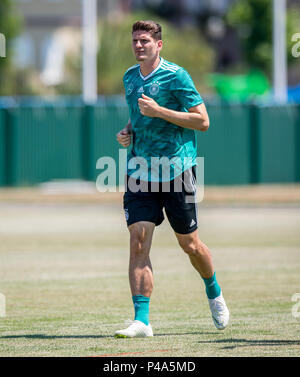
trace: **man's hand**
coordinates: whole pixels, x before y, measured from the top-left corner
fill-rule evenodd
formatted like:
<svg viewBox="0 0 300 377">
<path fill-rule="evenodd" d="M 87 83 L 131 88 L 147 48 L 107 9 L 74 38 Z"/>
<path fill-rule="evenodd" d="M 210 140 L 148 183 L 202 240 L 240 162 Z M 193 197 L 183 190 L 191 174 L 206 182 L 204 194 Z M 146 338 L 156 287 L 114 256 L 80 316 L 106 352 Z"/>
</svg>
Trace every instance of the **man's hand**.
<svg viewBox="0 0 300 377">
<path fill-rule="evenodd" d="M 159 112 L 160 106 L 157 104 L 158 103 L 151 98 L 146 96 L 147 95 L 142 94 L 142 98 L 140 98 L 138 99 L 138 103 L 140 110 L 141 114 L 148 117 L 157 117 L 159 116 Z"/>
<path fill-rule="evenodd" d="M 131 144 L 131 132 L 128 126 L 128 125 L 123 129 L 116 135 L 117 139 L 117 140 L 122 146 L 126 148 L 127 147 Z"/>
</svg>

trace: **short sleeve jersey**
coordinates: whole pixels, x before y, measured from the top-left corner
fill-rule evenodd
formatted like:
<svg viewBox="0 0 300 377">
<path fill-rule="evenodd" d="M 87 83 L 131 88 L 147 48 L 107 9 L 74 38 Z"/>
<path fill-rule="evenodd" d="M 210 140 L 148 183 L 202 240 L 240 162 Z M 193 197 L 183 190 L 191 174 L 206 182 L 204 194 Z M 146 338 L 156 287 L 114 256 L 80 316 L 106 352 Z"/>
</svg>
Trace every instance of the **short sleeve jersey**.
<svg viewBox="0 0 300 377">
<path fill-rule="evenodd" d="M 138 99 L 144 94 L 149 97 L 153 98 L 159 105 L 176 111 L 187 112 L 189 108 L 201 104 L 203 101 L 187 71 L 178 65 L 169 62 L 161 57 L 159 64 L 149 75 L 144 77 L 140 70 L 140 65 L 138 64 L 130 68 L 126 71 L 123 79 L 127 104 L 128 104 L 130 117 L 132 126 L 132 147 L 128 155 L 127 175 L 139 176 L 142 180 L 155 181 L 167 181 L 173 179 L 187 169 L 196 165 L 196 157 L 197 145 L 195 131 L 190 129 L 184 128 L 168 122 L 160 118 L 143 116 L 140 111 L 138 104 Z M 147 162 L 147 172 L 145 175 L 145 169 L 137 169 L 142 165 L 139 161 Z M 169 173 L 163 173 L 163 160 L 169 168 Z"/>
</svg>

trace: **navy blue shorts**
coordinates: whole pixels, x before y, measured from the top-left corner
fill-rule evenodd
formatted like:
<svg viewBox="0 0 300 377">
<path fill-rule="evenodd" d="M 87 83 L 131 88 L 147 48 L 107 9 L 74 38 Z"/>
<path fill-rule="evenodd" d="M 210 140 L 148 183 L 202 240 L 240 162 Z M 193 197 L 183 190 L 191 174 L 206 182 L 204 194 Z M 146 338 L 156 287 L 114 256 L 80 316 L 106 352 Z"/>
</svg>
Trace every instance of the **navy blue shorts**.
<svg viewBox="0 0 300 377">
<path fill-rule="evenodd" d="M 142 182 L 138 180 L 134 180 L 134 184 L 143 188 L 140 190 L 130 190 L 133 179 L 127 176 L 126 178 L 127 184 L 127 190 L 124 195 L 123 200 L 123 204 L 127 226 L 129 226 L 140 221 L 146 221 L 154 223 L 157 227 L 164 221 L 164 210 L 171 226 L 176 233 L 183 234 L 187 234 L 196 230 L 198 226 L 197 213 L 195 174 L 194 167 L 185 171 L 182 175 L 167 183 L 165 182 L 154 183 L 148 182 Z"/>
</svg>

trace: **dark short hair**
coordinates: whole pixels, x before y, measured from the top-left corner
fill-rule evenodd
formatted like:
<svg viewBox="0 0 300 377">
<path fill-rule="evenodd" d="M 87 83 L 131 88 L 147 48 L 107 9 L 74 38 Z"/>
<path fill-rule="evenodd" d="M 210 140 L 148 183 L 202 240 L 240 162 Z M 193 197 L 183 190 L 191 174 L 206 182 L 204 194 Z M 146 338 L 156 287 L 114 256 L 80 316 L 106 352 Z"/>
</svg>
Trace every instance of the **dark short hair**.
<svg viewBox="0 0 300 377">
<path fill-rule="evenodd" d="M 145 31 L 150 33 L 153 39 L 154 38 L 156 40 L 161 40 L 162 38 L 162 30 L 161 25 L 151 20 L 143 21 L 145 20 L 141 20 L 135 22 L 132 27 L 132 33 L 136 31 Z"/>
</svg>

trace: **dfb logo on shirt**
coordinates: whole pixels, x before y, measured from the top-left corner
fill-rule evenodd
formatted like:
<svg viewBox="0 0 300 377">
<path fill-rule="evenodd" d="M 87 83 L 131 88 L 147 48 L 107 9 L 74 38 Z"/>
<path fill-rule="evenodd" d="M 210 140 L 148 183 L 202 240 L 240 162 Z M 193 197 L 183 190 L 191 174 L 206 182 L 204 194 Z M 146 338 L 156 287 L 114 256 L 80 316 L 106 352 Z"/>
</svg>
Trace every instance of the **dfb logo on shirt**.
<svg viewBox="0 0 300 377">
<path fill-rule="evenodd" d="M 154 96 L 158 94 L 160 89 L 159 87 L 159 83 L 155 82 L 150 86 L 149 90 L 150 94 Z"/>
</svg>

